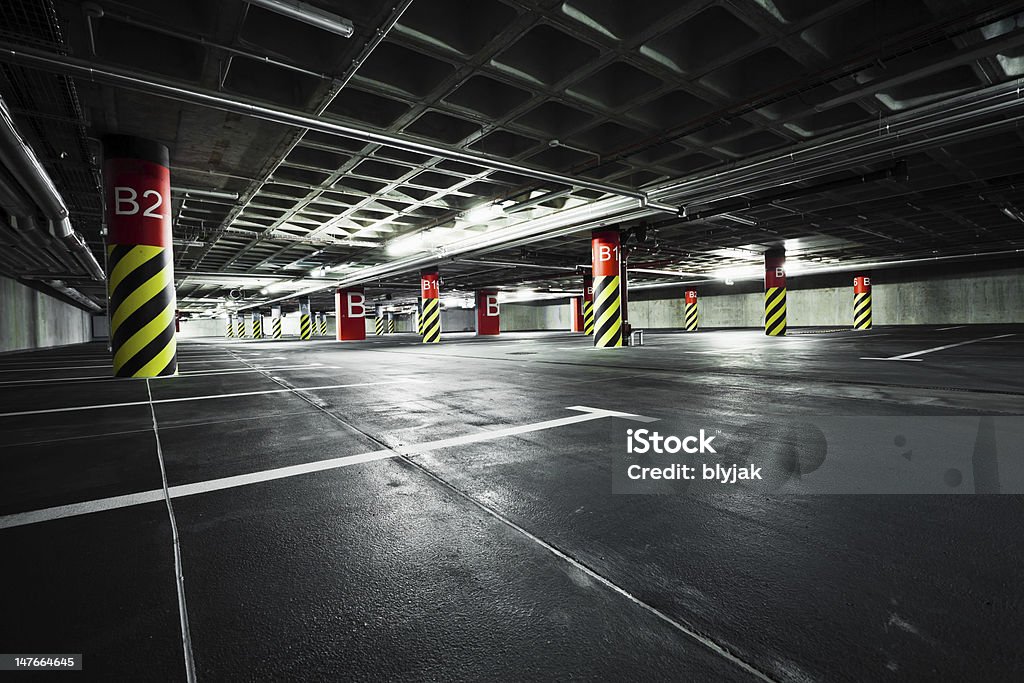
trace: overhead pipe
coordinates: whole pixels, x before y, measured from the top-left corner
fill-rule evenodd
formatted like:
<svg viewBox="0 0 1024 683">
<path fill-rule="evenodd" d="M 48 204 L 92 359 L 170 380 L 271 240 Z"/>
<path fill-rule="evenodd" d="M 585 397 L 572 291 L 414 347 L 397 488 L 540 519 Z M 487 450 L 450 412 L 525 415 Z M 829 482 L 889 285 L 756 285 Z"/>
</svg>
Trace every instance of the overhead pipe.
<svg viewBox="0 0 1024 683">
<path fill-rule="evenodd" d="M 907 161 L 901 158 L 893 166 L 877 171 L 848 178 L 843 178 L 785 191 L 762 197 L 736 200 L 703 211 L 689 212 L 685 206 L 680 209 L 680 216 L 677 220 L 663 221 L 653 227 L 659 227 L 666 224 L 675 224 L 702 220 L 717 216 L 722 216 L 737 211 L 747 210 L 771 204 L 778 201 L 782 201 L 887 179 L 905 180 L 908 176 Z"/>
<path fill-rule="evenodd" d="M 19 135 L 5 101 L 0 96 L 0 159 L 51 223 L 51 233 L 58 237 L 95 281 L 103 281 L 105 277 L 102 269 L 80 235 L 71 226 L 68 209 L 48 174 L 32 150 Z"/>
<path fill-rule="evenodd" d="M 460 161 L 490 169 L 504 171 L 544 181 L 593 190 L 634 200 L 642 207 L 673 214 L 678 211 L 676 206 L 655 201 L 645 192 L 586 178 L 548 171 L 484 155 L 451 149 L 353 125 L 330 121 L 285 108 L 253 103 L 213 91 L 188 87 L 150 75 L 142 77 L 115 67 L 94 68 L 86 61 L 75 58 L 0 42 L 0 60 L 27 67 L 40 69 L 82 79 L 239 114 L 283 125 L 301 128 L 422 154 Z"/>
</svg>

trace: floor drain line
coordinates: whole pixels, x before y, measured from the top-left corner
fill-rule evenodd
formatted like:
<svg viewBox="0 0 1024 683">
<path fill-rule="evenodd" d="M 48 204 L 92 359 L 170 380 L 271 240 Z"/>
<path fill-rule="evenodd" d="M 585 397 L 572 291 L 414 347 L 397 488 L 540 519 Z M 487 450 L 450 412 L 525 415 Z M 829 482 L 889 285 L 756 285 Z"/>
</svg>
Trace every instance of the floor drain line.
<svg viewBox="0 0 1024 683">
<path fill-rule="evenodd" d="M 541 547 L 545 550 L 631 602 L 673 628 L 759 680 L 769 683 L 776 683 L 774 679 L 729 651 L 711 639 L 684 625 L 664 612 L 644 601 L 574 557 L 524 528 L 498 511 L 485 504 L 405 454 L 345 420 L 298 391 L 284 380 L 270 375 L 258 368 L 254 368 L 269 379 L 290 391 L 348 429 L 359 434 L 381 448 L 395 453 L 397 459 L 416 469 L 449 491 Z M 239 362 L 253 367 L 243 359 L 236 357 Z"/>
</svg>

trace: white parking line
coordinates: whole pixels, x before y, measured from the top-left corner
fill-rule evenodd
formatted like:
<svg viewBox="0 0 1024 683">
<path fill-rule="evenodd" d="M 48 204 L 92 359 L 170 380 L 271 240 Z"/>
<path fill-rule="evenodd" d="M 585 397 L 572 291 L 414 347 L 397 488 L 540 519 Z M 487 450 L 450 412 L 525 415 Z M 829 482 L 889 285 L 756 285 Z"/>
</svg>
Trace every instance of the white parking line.
<svg viewBox="0 0 1024 683">
<path fill-rule="evenodd" d="M 614 417 L 641 422 L 652 422 L 658 419 L 628 413 L 580 406 L 570 406 L 568 410 L 577 411 L 581 414 L 539 422 L 486 431 L 416 444 L 411 444 L 395 449 L 383 449 L 347 456 L 170 487 L 165 491 L 160 489 L 8 515 L 0 518 L 0 529 L 20 526 L 165 500 L 165 495 L 171 499 L 200 494 L 345 467 L 404 455 L 409 456 L 450 447 L 477 443 L 601 419 Z"/>
<path fill-rule="evenodd" d="M 32 415 L 82 411 L 143 405 L 149 405 L 150 401 L 129 402 L 68 407 L 4 413 L 0 413 L 0 418 Z M 259 391 L 162 399 L 151 402 L 157 404 L 197 401 L 285 393 L 293 389 L 276 389 Z M 310 391 L 383 385 L 407 382 L 417 382 L 422 381 L 412 378 L 404 377 L 399 379 L 374 382 L 294 388 L 295 391 Z"/>
<path fill-rule="evenodd" d="M 326 367 L 319 364 L 285 366 L 274 368 L 259 368 L 255 369 L 243 368 L 233 368 L 185 371 L 176 376 L 150 378 L 156 380 L 172 380 L 183 377 L 197 377 L 214 375 L 248 373 L 257 372 L 261 370 L 275 371 L 284 370 Z M 130 378 L 120 378 L 104 375 L 100 376 L 68 377 L 25 380 L 16 380 L 0 381 L 0 386 L 46 383 L 69 383 L 74 382 L 81 383 L 88 382 L 123 381 Z"/>
<path fill-rule="evenodd" d="M 941 328 L 939 328 L 935 331 L 946 331 L 960 329 L 961 329 L 967 326 L 965 325 L 961 325 L 959 326 L 947 327 Z"/>
<path fill-rule="evenodd" d="M 877 357 L 862 357 L 861 360 L 894 361 L 904 361 L 919 362 L 923 359 L 916 358 L 914 357 L 983 341 L 1011 337 L 1015 334 L 1004 334 L 994 336 L 976 339 L 932 348 L 885 358 Z"/>
</svg>

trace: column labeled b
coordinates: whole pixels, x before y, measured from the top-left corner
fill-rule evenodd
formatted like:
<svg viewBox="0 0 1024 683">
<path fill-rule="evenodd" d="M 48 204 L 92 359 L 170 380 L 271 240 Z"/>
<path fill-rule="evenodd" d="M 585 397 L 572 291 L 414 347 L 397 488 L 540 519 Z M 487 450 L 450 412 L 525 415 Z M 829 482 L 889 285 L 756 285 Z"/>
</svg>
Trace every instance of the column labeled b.
<svg viewBox="0 0 1024 683">
<path fill-rule="evenodd" d="M 863 276 L 858 276 L 854 278 L 854 301 L 853 328 L 859 330 L 870 330 L 872 326 L 872 305 L 871 282 L 869 277 Z"/>
</svg>

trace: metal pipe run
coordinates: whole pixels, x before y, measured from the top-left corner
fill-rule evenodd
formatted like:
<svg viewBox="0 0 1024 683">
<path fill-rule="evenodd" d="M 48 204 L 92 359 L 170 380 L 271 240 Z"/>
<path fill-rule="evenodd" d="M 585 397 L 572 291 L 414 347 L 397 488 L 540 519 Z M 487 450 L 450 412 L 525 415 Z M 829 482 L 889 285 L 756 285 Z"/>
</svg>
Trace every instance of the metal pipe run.
<svg viewBox="0 0 1024 683">
<path fill-rule="evenodd" d="M 213 91 L 192 88 L 150 75 L 144 77 L 114 67 L 94 68 L 86 61 L 62 55 L 0 43 L 0 61 L 43 70 L 207 107 L 236 113 L 284 125 L 306 129 L 417 153 L 470 163 L 492 170 L 505 171 L 532 178 L 601 192 L 635 200 L 643 207 L 672 214 L 677 212 L 677 206 L 652 201 L 647 193 L 609 183 L 544 170 L 488 156 L 451 149 L 369 129 L 322 119 L 294 110 L 250 102 Z"/>
<path fill-rule="evenodd" d="M 94 280 L 102 281 L 106 278 L 102 269 L 80 235 L 72 227 L 67 206 L 44 168 L 32 150 L 23 140 L 17 130 L 5 101 L 0 96 L 0 159 L 50 222 L 51 234 L 60 239 L 76 260 Z"/>
</svg>

